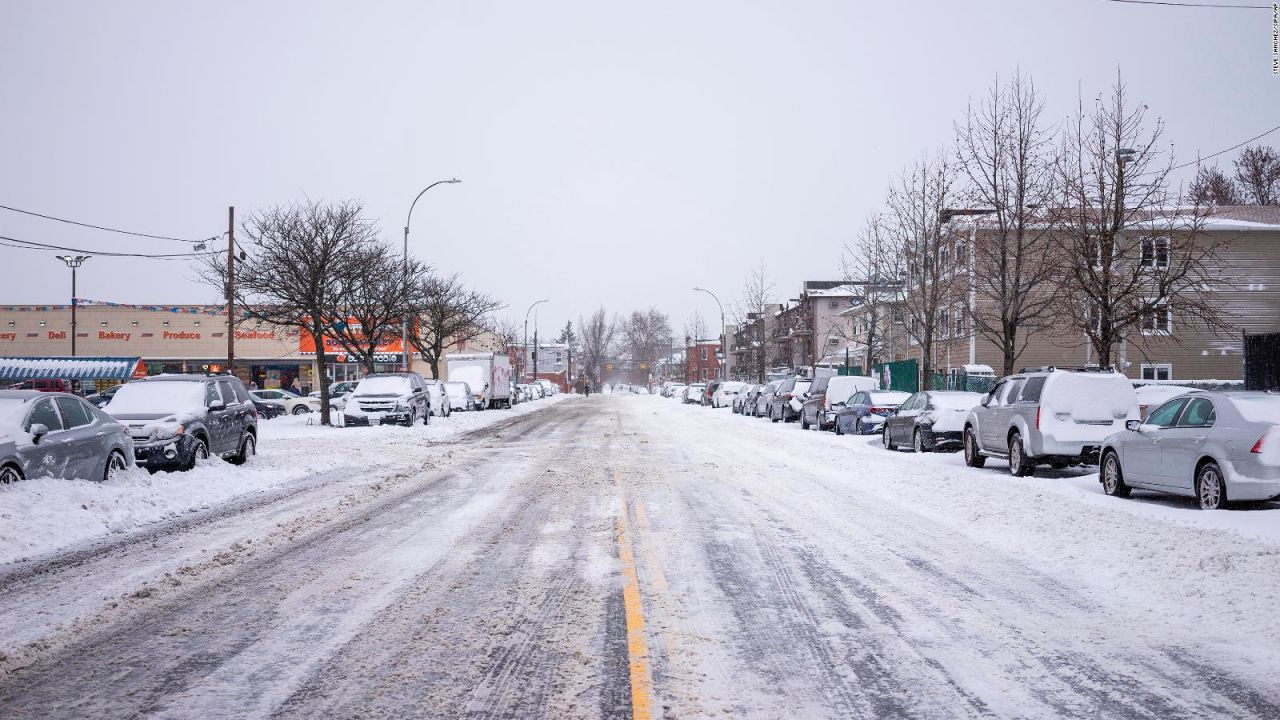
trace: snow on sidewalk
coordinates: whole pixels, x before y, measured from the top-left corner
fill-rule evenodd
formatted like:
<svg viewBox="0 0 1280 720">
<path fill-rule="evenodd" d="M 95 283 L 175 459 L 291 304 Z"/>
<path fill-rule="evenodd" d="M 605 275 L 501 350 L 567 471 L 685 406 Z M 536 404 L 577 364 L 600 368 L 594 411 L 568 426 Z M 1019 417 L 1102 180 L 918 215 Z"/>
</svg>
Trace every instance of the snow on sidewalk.
<svg viewBox="0 0 1280 720">
<path fill-rule="evenodd" d="M 0 565 L 42 556 L 115 533 L 128 532 L 156 522 L 211 508 L 238 497 L 283 487 L 320 472 L 349 470 L 351 483 L 374 483 L 392 468 L 403 468 L 431 453 L 431 446 L 517 416 L 549 408 L 569 396 L 558 395 L 507 410 L 455 413 L 448 418 L 433 418 L 430 426 L 335 428 L 306 423 L 319 415 L 287 416 L 261 422 L 258 455 L 242 467 L 215 458 L 202 463 L 192 471 L 151 474 L 136 468 L 109 482 L 49 479 L 34 479 L 0 488 Z"/>
</svg>

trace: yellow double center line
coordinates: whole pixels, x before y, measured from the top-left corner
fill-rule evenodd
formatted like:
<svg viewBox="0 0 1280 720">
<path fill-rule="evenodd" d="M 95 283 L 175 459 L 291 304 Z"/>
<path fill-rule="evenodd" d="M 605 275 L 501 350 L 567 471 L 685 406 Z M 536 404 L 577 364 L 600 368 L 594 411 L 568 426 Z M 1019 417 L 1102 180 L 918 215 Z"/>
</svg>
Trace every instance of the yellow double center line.
<svg viewBox="0 0 1280 720">
<path fill-rule="evenodd" d="M 627 522 L 628 509 L 625 493 L 620 493 L 622 506 L 617 525 L 617 537 L 624 578 L 623 598 L 627 635 L 627 646 L 632 706 L 632 716 L 634 720 L 651 720 L 653 704 L 653 682 L 650 668 L 644 617 L 642 608 L 639 578 Z"/>
</svg>

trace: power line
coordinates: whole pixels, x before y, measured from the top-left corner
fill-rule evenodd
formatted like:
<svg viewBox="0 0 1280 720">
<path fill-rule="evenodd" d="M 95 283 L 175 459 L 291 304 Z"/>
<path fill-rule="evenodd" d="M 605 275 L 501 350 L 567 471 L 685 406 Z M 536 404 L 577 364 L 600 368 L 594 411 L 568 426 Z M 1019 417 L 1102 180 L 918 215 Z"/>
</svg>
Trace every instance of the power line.
<svg viewBox="0 0 1280 720">
<path fill-rule="evenodd" d="M 172 260 L 187 258 L 203 257 L 209 253 L 184 253 L 154 254 L 104 251 L 70 247 L 26 240 L 0 235 L 0 241 L 9 241 L 0 243 L 6 246 L 20 249 L 35 250 L 57 250 L 95 255 L 99 256 L 140 258 L 149 259 Z"/>
<path fill-rule="evenodd" d="M 1177 170 L 1191 166 L 1235 150 L 1247 144 L 1255 141 L 1280 129 L 1280 124 L 1258 135 L 1237 144 L 1233 146 L 1207 156 L 1198 158 L 1195 161 L 1186 163 L 1170 168 L 1170 171 Z"/>
<path fill-rule="evenodd" d="M 206 240 L 192 240 L 137 232 L 101 226 L 53 216 L 8 206 L 0 205 L 0 209 L 68 224 L 94 229 L 127 235 L 154 239 L 175 241 L 192 244 L 203 242 Z"/>
<path fill-rule="evenodd" d="M 1231 9 L 1255 9 L 1272 10 L 1271 6 L 1238 5 L 1234 4 L 1211 3 L 1178 2 L 1163 0 L 1106 0 L 1110 2 L 1129 4 L 1198 8 Z"/>
</svg>

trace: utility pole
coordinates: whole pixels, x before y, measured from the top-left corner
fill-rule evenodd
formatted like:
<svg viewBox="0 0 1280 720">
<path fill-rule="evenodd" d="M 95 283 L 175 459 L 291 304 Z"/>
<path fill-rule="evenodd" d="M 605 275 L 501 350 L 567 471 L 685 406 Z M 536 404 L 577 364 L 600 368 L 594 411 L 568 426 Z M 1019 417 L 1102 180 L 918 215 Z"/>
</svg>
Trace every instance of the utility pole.
<svg viewBox="0 0 1280 720">
<path fill-rule="evenodd" d="M 233 205 L 228 207 L 228 247 L 227 270 L 227 370 L 228 374 L 234 374 L 235 350 L 235 338 L 234 263 L 235 253 L 234 230 L 235 214 Z"/>
<path fill-rule="evenodd" d="M 534 326 L 535 330 L 534 335 L 533 354 L 532 358 L 533 364 L 533 382 L 537 383 L 538 365 L 538 350 L 539 346 L 538 335 L 538 316 L 535 309 L 534 316 Z"/>
</svg>

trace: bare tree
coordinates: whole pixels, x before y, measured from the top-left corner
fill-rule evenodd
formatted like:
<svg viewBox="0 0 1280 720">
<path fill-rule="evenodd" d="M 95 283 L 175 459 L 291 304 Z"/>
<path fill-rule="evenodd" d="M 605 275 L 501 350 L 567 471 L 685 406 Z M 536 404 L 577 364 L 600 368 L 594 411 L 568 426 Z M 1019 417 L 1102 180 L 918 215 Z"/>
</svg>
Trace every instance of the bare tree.
<svg viewBox="0 0 1280 720">
<path fill-rule="evenodd" d="M 1087 113 L 1082 102 L 1069 123 L 1056 171 L 1062 192 L 1057 219 L 1065 249 L 1063 302 L 1068 320 L 1087 337 L 1098 365 L 1113 366 L 1123 338 L 1135 331 L 1166 335 L 1175 316 L 1181 325 L 1202 325 L 1216 330 L 1225 326 L 1211 290 L 1224 282 L 1217 264 L 1217 246 L 1201 235 L 1206 212 L 1202 207 L 1180 208 L 1168 189 L 1173 157 L 1161 162 L 1158 148 L 1164 125 L 1159 121 L 1147 128 L 1144 105 L 1131 105 L 1119 75 L 1108 99 L 1100 99 Z"/>
<path fill-rule="evenodd" d="M 944 213 L 950 201 L 954 172 L 944 155 L 919 161 L 905 171 L 890 191 L 887 204 L 886 226 L 905 263 L 906 279 L 901 304 L 908 320 L 908 333 L 920 346 L 921 388 L 932 389 L 935 344 L 939 336 L 941 311 L 953 300 L 953 269 L 950 264 L 952 238 L 943 229 Z"/>
<path fill-rule="evenodd" d="M 492 321 L 490 325 L 490 331 L 494 333 L 498 339 L 499 351 L 505 353 L 511 348 L 519 345 L 520 329 L 519 323 L 509 316 L 503 316 Z"/>
<path fill-rule="evenodd" d="M 590 383 L 601 381 L 600 371 L 603 364 L 612 353 L 616 335 L 616 323 L 609 318 L 604 308 L 600 307 L 586 319 L 579 318 L 582 368 Z"/>
<path fill-rule="evenodd" d="M 745 364 L 749 376 L 764 380 L 766 369 L 765 343 L 767 339 L 759 336 L 765 325 L 761 318 L 764 307 L 772 302 L 776 295 L 775 284 L 768 274 L 765 262 L 762 258 L 758 267 L 753 268 L 744 285 L 741 296 L 730 304 L 730 314 L 735 324 L 741 329 L 746 331 L 748 346 Z"/>
<path fill-rule="evenodd" d="M 376 228 L 372 222 L 362 217 L 362 206 L 355 201 L 336 203 L 310 202 L 256 212 L 243 222 L 241 230 L 243 258 L 237 262 L 234 289 L 235 300 L 246 316 L 276 325 L 294 327 L 314 340 L 321 398 L 321 423 L 330 424 L 329 391 L 325 337 L 332 335 L 335 321 L 347 318 L 341 303 L 347 289 L 361 270 L 361 261 L 376 243 Z M 201 270 L 202 278 L 225 293 L 227 283 L 225 259 L 214 255 Z"/>
<path fill-rule="evenodd" d="M 413 329 L 410 336 L 411 343 L 431 368 L 433 378 L 440 378 L 440 363 L 446 349 L 477 337 L 490 327 L 489 315 L 504 307 L 503 303 L 483 293 L 467 288 L 457 274 L 445 276 L 433 273 L 424 273 L 413 288 L 412 298 L 411 325 Z"/>
<path fill-rule="evenodd" d="M 865 346 L 862 360 L 864 372 L 870 373 L 872 365 L 881 360 L 890 359 L 891 348 L 886 345 L 883 331 L 892 320 L 892 307 L 901 294 L 901 276 L 903 272 L 903 257 L 885 225 L 882 215 L 874 211 L 866 219 L 855 242 L 844 244 L 841 261 L 842 273 L 847 282 L 861 286 L 861 295 L 854 303 L 864 309 L 863 317 L 859 319 L 859 326 L 865 321 Z M 849 333 L 851 340 L 863 333 Z"/>
<path fill-rule="evenodd" d="M 1031 80 L 1018 71 L 1006 85 L 996 80 L 985 99 L 976 107 L 969 105 L 963 124 L 956 124 L 957 164 L 965 183 L 962 194 L 970 206 L 987 211 L 976 222 L 971 241 L 960 237 L 955 253 L 968 259 L 972 271 L 967 275 L 977 300 L 969 310 L 973 331 L 1001 349 L 1003 374 L 1011 375 L 1035 328 L 1042 326 L 1057 314 L 1058 264 L 1054 259 L 1058 246 L 1052 239 L 1043 213 L 1055 195 L 1051 136 L 1042 125 L 1043 101 Z"/>
<path fill-rule="evenodd" d="M 1234 163 L 1236 179 L 1242 189 L 1242 195 L 1255 205 L 1273 205 L 1280 204 L 1280 153 L 1270 146 L 1246 147 Z"/>
<path fill-rule="evenodd" d="M 695 309 L 692 315 L 686 321 L 683 328 L 686 341 L 686 345 L 691 342 L 696 344 L 699 340 L 705 339 L 707 332 L 707 326 L 705 320 L 699 311 Z"/>
<path fill-rule="evenodd" d="M 1198 171 L 1190 187 L 1188 201 L 1195 205 L 1206 206 L 1230 206 L 1243 204 L 1239 188 L 1233 179 L 1229 177 L 1215 166 L 1211 167 L 1201 166 Z"/>
<path fill-rule="evenodd" d="M 623 325 L 622 330 L 623 340 L 633 362 L 641 365 L 647 370 L 646 374 L 651 371 L 658 358 L 670 345 L 672 333 L 669 321 L 666 315 L 652 307 L 645 311 L 634 311 Z"/>
<path fill-rule="evenodd" d="M 388 244 L 377 242 L 356 252 L 351 256 L 352 270 L 350 281 L 341 285 L 336 302 L 344 316 L 335 319 L 331 332 L 332 338 L 370 373 L 374 372 L 379 348 L 401 337 L 402 320 L 410 310 L 409 301 L 410 288 L 423 277 L 426 269 L 413 259 L 406 263 Z"/>
</svg>

